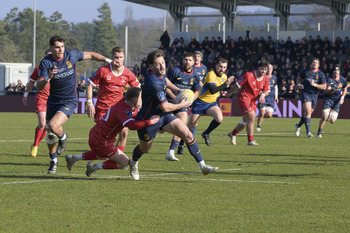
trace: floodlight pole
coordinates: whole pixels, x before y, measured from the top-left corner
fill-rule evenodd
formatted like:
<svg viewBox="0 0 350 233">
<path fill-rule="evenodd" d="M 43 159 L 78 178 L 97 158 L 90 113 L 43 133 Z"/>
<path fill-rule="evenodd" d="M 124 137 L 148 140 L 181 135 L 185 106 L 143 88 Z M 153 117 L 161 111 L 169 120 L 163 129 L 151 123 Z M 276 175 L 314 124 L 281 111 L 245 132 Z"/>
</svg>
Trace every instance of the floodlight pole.
<svg viewBox="0 0 350 233">
<path fill-rule="evenodd" d="M 34 13 L 33 28 L 33 59 L 32 66 L 35 67 L 35 63 L 36 51 L 36 0 L 34 0 Z"/>
<path fill-rule="evenodd" d="M 128 64 L 128 26 L 126 26 L 125 29 L 125 65 L 127 68 Z"/>
</svg>

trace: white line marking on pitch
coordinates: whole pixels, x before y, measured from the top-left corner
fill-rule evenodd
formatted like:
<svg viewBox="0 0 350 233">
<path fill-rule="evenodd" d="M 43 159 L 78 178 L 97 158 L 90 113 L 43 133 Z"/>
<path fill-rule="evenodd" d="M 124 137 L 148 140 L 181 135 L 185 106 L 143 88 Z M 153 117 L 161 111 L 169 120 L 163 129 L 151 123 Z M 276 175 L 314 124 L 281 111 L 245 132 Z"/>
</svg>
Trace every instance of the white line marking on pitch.
<svg viewBox="0 0 350 233">
<path fill-rule="evenodd" d="M 282 184 L 298 184 L 295 182 L 273 181 L 259 181 L 239 180 L 216 179 L 208 178 L 210 179 L 204 178 L 206 179 L 194 178 L 187 178 L 185 177 L 181 178 L 169 177 L 165 177 L 163 176 L 172 175 L 182 174 L 197 173 L 202 173 L 200 172 L 179 172 L 177 173 L 171 172 L 169 173 L 154 174 L 146 175 L 141 175 L 140 174 L 141 178 L 148 179 L 154 179 L 173 180 L 177 180 L 204 181 L 228 182 L 253 183 L 259 183 Z M 50 179 L 46 180 L 41 180 L 23 181 L 5 182 L 1 184 L 24 184 L 31 183 L 52 182 L 59 181 L 78 180 L 76 179 Z M 94 176 L 93 178 L 105 179 L 122 178 L 130 178 L 130 176 Z M 81 174 L 57 173 L 56 173 L 56 175 L 79 176 L 83 175 Z M 46 173 L 32 173 L 28 172 L 18 173 L 14 172 L 17 174 L 34 174 L 41 175 L 45 174 L 46 176 Z M 223 169 L 219 172 L 241 170 L 243 169 Z M 81 178 L 81 180 L 88 180 L 91 178 Z M 6 172 L 0 171 L 0 173 L 13 173 L 11 172 Z M 162 176 L 164 177 L 159 177 Z"/>
</svg>

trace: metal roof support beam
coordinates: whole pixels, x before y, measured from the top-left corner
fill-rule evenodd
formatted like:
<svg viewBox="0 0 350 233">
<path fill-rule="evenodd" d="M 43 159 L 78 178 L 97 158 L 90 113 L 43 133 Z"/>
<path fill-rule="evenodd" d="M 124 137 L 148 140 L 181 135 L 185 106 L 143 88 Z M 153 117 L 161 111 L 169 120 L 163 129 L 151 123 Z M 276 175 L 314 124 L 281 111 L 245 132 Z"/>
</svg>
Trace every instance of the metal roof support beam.
<svg viewBox="0 0 350 233">
<path fill-rule="evenodd" d="M 179 5 L 171 4 L 169 6 L 169 11 L 170 15 L 174 18 L 174 32 L 183 32 L 183 20 L 188 14 L 188 7 L 183 6 Z"/>
<path fill-rule="evenodd" d="M 335 26 L 335 30 L 342 31 L 346 30 L 345 29 L 345 20 L 348 16 L 349 12 L 349 4 L 335 0 L 332 0 L 331 3 L 331 9 L 336 19 Z"/>
<path fill-rule="evenodd" d="M 225 30 L 228 32 L 233 32 L 234 30 L 234 24 L 235 18 L 237 15 L 237 11 L 236 0 L 234 0 L 234 4 L 231 4 L 226 2 L 222 2 L 220 11 L 225 18 Z"/>
<path fill-rule="evenodd" d="M 276 12 L 278 17 L 280 17 L 280 30 L 285 31 L 289 30 L 288 29 L 288 18 L 290 14 L 290 4 L 283 2 L 278 2 L 278 0 L 275 4 L 275 12 Z"/>
</svg>

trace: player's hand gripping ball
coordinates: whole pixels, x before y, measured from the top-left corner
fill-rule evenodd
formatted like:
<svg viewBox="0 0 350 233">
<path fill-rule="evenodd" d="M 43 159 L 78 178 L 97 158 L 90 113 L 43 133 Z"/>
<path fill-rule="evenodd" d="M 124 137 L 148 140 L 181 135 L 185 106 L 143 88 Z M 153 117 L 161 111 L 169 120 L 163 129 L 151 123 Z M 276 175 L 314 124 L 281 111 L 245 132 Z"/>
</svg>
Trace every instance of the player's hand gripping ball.
<svg viewBox="0 0 350 233">
<path fill-rule="evenodd" d="M 176 104 L 180 103 L 184 98 L 187 102 L 192 102 L 194 99 L 194 92 L 192 90 L 186 89 L 187 90 L 182 90 L 181 92 L 176 95 L 175 102 Z"/>
</svg>

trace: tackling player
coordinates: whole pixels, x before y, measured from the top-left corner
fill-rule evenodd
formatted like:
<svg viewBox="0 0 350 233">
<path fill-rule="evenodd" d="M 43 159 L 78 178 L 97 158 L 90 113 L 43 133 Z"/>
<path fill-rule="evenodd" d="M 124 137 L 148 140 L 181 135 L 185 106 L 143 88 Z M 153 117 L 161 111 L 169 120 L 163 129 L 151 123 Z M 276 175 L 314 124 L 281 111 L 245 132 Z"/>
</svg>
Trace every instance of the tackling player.
<svg viewBox="0 0 350 233">
<path fill-rule="evenodd" d="M 201 90 L 200 82 L 199 78 L 196 73 L 195 74 L 193 69 L 194 61 L 194 54 L 186 52 L 183 56 L 182 67 L 176 67 L 170 71 L 168 75 L 168 79 L 177 87 L 182 90 L 187 89 L 194 91 L 194 101 L 198 96 L 200 88 Z M 175 150 L 177 146 L 178 146 L 180 142 L 180 138 L 174 135 L 169 149 L 165 157 L 168 161 L 179 161 L 175 156 Z M 173 112 L 176 116 L 186 124 L 188 117 L 188 108 L 182 108 Z M 169 100 L 170 103 L 175 103 L 171 100 Z"/>
<path fill-rule="evenodd" d="M 255 71 L 245 73 L 243 76 L 238 79 L 229 93 L 228 96 L 231 96 L 239 88 L 238 97 L 238 102 L 241 110 L 243 114 L 243 119 L 239 122 L 234 130 L 228 134 L 231 140 L 231 144 L 236 145 L 236 135 L 246 127 L 247 134 L 248 140 L 248 146 L 258 146 L 259 144 L 253 139 L 254 130 L 255 116 L 257 104 L 256 103 L 257 99 L 261 103 L 265 103 L 265 96 L 269 95 L 270 89 L 269 80 L 266 74 L 270 64 L 266 61 L 261 61 Z"/>
<path fill-rule="evenodd" d="M 220 58 L 216 65 L 215 70 L 210 71 L 204 79 L 204 83 L 201 89 L 200 94 L 197 100 L 192 105 L 190 117 L 189 122 L 189 126 L 190 130 L 194 129 L 199 119 L 201 114 L 205 114 L 205 113 L 214 118 L 208 127 L 201 135 L 204 139 L 207 146 L 211 146 L 209 135 L 212 131 L 220 125 L 223 120 L 223 115 L 221 110 L 217 103 L 217 99 L 219 96 L 221 91 L 230 86 L 234 79 L 234 75 L 227 79 L 225 72 L 228 66 L 228 62 L 225 58 Z"/>
<path fill-rule="evenodd" d="M 194 157 L 201 169 L 203 174 L 205 175 L 216 172 L 219 168 L 206 165 L 203 158 L 197 142 L 188 128 L 185 123 L 172 114 L 173 111 L 183 108 L 189 107 L 192 104 L 183 100 L 178 104 L 168 103 L 165 92 L 167 87 L 174 91 L 178 91 L 178 88 L 174 85 L 165 77 L 166 71 L 166 66 L 164 58 L 164 51 L 160 50 L 149 52 L 147 59 L 150 69 L 150 73 L 146 76 L 144 84 L 142 87 L 142 98 L 143 106 L 135 119 L 149 119 L 151 115 L 160 115 L 160 120 L 155 124 L 138 130 L 139 144 L 134 149 L 132 158 L 130 161 L 130 174 L 135 180 L 139 180 L 138 161 L 144 153 L 148 153 L 150 151 L 152 143 L 159 129 L 163 130 L 182 138 L 185 142 L 191 155 Z"/>
<path fill-rule="evenodd" d="M 113 144 L 116 140 L 116 136 L 125 127 L 135 130 L 142 128 L 149 125 L 157 123 L 159 119 L 159 115 L 152 116 L 147 120 L 143 120 L 137 121 L 133 119 L 136 115 L 142 104 L 141 95 L 141 89 L 136 87 L 130 87 L 126 93 L 126 97 L 121 99 L 121 100 L 110 108 L 102 118 L 103 119 L 97 121 L 96 125 L 90 130 L 89 137 L 89 145 L 91 150 L 78 155 L 73 155 L 67 154 L 65 157 L 68 170 L 71 170 L 74 163 L 80 160 L 105 160 L 104 162 L 96 164 L 89 162 L 87 166 L 86 174 L 89 178 L 94 171 L 101 169 L 120 169 L 129 165 L 129 158 L 119 148 Z"/>
<path fill-rule="evenodd" d="M 47 103 L 46 127 L 47 129 L 47 142 L 49 150 L 49 154 L 51 159 L 48 171 L 49 174 L 55 174 L 56 172 L 58 161 L 56 156 L 60 154 L 65 150 L 68 136 L 63 130 L 62 126 L 69 118 L 73 113 L 78 103 L 78 99 L 76 87 L 76 74 L 75 67 L 76 63 L 82 60 L 91 59 L 110 63 L 111 61 L 105 57 L 97 53 L 91 52 L 84 52 L 77 50 L 65 50 L 65 39 L 59 36 L 53 36 L 49 42 L 52 54 L 47 56 L 40 62 L 39 71 L 39 80 L 37 86 L 39 90 L 43 90 L 50 82 L 50 94 Z M 58 136 L 59 140 L 56 151 L 56 136 Z"/>
<path fill-rule="evenodd" d="M 45 89 L 42 90 L 37 92 L 35 100 L 35 111 L 37 115 L 38 119 L 38 124 L 35 130 L 35 135 L 34 142 L 32 146 L 30 155 L 33 157 L 37 157 L 38 147 L 39 145 L 42 140 L 46 135 L 46 128 L 45 130 L 46 123 L 46 119 L 47 100 L 49 95 L 50 89 L 50 85 L 48 84 Z M 22 99 L 22 103 L 26 106 L 27 106 L 27 97 L 30 92 L 33 88 L 35 84 L 36 81 L 38 80 L 39 66 L 37 66 L 30 77 L 25 91 Z M 46 56 L 52 53 L 51 52 L 48 48 L 45 53 L 45 57 Z"/>
<path fill-rule="evenodd" d="M 340 75 L 340 68 L 336 66 L 334 70 L 332 76 L 327 79 L 327 86 L 326 93 L 324 98 L 322 116 L 319 123 L 319 127 L 317 135 L 317 138 L 322 138 L 322 131 L 325 124 L 327 120 L 332 124 L 334 124 L 337 118 L 340 109 L 340 105 L 344 104 L 344 99 L 347 93 L 348 86 L 347 81 L 344 77 Z"/>
<path fill-rule="evenodd" d="M 95 123 L 106 113 L 109 108 L 115 104 L 121 99 L 123 98 L 123 92 L 126 85 L 133 87 L 140 87 L 141 85 L 137 78 L 135 76 L 128 68 L 123 65 L 124 61 L 124 48 L 120 47 L 114 47 L 112 50 L 112 62 L 98 69 L 95 75 L 89 78 L 89 83 L 87 87 L 86 95 L 87 101 L 87 115 L 90 117 L 94 116 Z M 127 139 L 128 131 L 127 126 L 120 132 L 118 140 L 117 145 L 121 151 L 124 151 Z M 99 90 L 96 104 L 94 106 L 92 101 L 93 95 L 93 86 L 99 85 Z"/>
<path fill-rule="evenodd" d="M 193 72 L 196 73 L 200 80 L 200 84 L 202 87 L 203 83 L 203 79 L 206 77 L 207 73 L 207 68 L 203 63 L 202 65 L 203 56 L 202 52 L 198 50 L 194 52 L 194 59 Z M 181 138 L 181 140 L 178 147 L 177 154 L 183 154 L 183 150 L 184 142 Z M 197 123 L 193 130 L 192 131 L 193 136 L 195 136 L 197 128 L 198 122 Z"/>
<path fill-rule="evenodd" d="M 267 73 L 267 77 L 269 78 L 270 90 L 269 94 L 265 97 L 265 102 L 263 103 L 258 102 L 259 114 L 257 123 L 257 127 L 256 131 L 260 132 L 261 130 L 261 125 L 264 119 L 264 117 L 267 118 L 271 118 L 273 114 L 275 103 L 276 102 L 277 104 L 279 100 L 278 97 L 278 93 L 277 78 L 276 76 L 272 74 L 273 70 L 273 65 L 269 64 L 268 72 Z"/>
<path fill-rule="evenodd" d="M 301 94 L 300 98 L 302 102 L 303 114 L 301 118 L 299 123 L 296 123 L 295 135 L 298 136 L 300 135 L 300 127 L 305 123 L 307 137 L 312 138 L 313 136 L 310 130 L 311 122 L 311 116 L 316 106 L 318 98 L 318 90 L 326 90 L 327 87 L 326 78 L 323 72 L 319 68 L 320 62 L 318 58 L 313 58 L 312 62 L 309 69 L 303 70 L 299 75 L 297 79 L 297 84 L 300 90 L 301 90 Z"/>
</svg>

